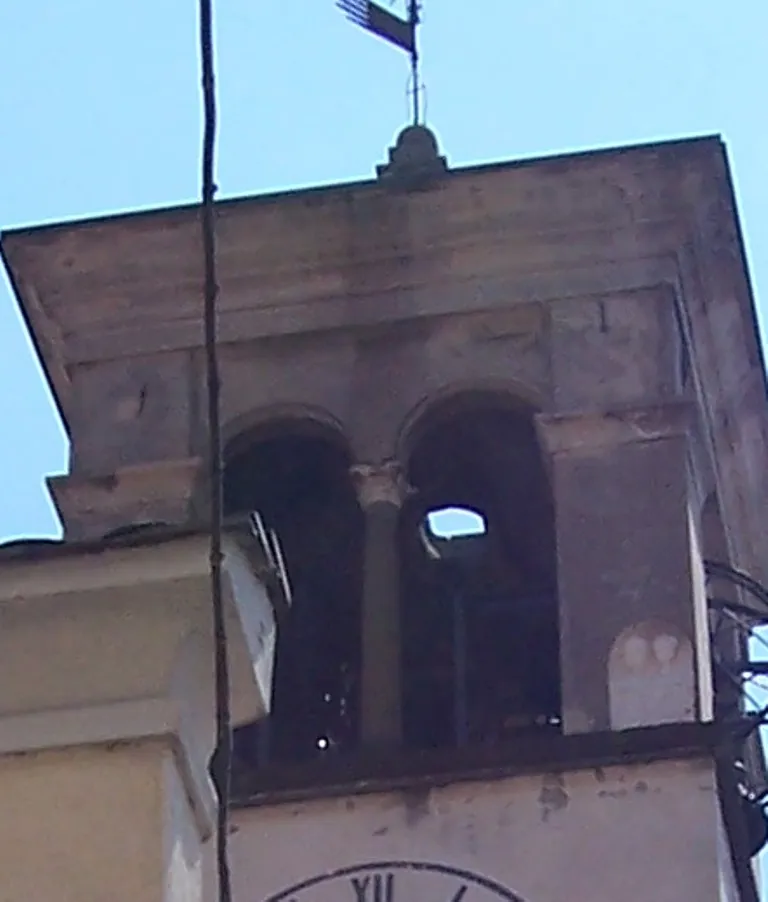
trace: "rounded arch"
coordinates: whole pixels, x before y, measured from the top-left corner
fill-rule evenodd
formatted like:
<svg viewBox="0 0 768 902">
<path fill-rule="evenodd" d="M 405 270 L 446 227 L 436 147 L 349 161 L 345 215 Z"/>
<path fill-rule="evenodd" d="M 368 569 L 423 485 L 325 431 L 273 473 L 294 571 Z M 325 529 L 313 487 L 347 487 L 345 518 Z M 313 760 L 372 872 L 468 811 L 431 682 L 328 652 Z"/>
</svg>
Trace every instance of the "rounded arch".
<svg viewBox="0 0 768 902">
<path fill-rule="evenodd" d="M 465 477 L 473 470 L 480 476 L 478 465 L 483 457 L 499 471 L 508 469 L 507 480 L 526 469 L 534 477 L 543 502 L 552 507 L 551 488 L 546 472 L 545 460 L 534 417 L 542 408 L 528 393 L 523 394 L 497 382 L 452 384 L 429 396 L 413 408 L 404 421 L 398 437 L 398 457 L 415 492 L 408 507 L 466 507 L 482 514 L 488 513 L 483 504 L 478 504 L 477 491 L 471 484 L 474 480 Z M 493 434 L 496 429 L 503 429 L 507 439 L 506 445 L 496 440 Z M 435 478 L 438 468 L 442 470 L 443 479 Z M 496 505 L 496 499 L 489 498 L 487 503 Z"/>
<path fill-rule="evenodd" d="M 362 561 L 362 516 L 350 475 L 351 449 L 338 423 L 323 412 L 294 405 L 270 407 L 239 421 L 240 431 L 233 430 L 225 447 L 224 474 L 224 510 L 228 515 L 259 511 L 268 530 L 274 531 L 280 543 L 294 597 L 289 612 L 280 623 L 275 658 L 271 718 L 238 734 L 239 757 L 298 762 L 313 758 L 331 746 L 350 747 L 356 743 Z"/>
<path fill-rule="evenodd" d="M 560 727 L 559 631 L 556 590 L 554 507 L 534 418 L 540 406 L 528 395 L 493 382 L 452 387 L 433 394 L 411 411 L 399 435 L 398 452 L 412 491 L 404 503 L 400 519 L 401 602 L 403 639 L 404 727 L 407 741 L 420 747 L 498 741 L 531 729 Z M 442 537 L 425 535 L 424 522 L 431 510 L 452 508 L 474 512 L 483 524 L 481 531 Z"/>
<path fill-rule="evenodd" d="M 491 406 L 502 408 L 532 417 L 544 408 L 544 400 L 541 395 L 520 382 L 501 380 L 474 380 L 462 382 L 453 382 L 428 393 L 410 409 L 401 422 L 395 441 L 395 456 L 403 462 L 407 460 L 420 435 L 436 421 L 450 416 L 455 412 L 478 406 Z"/>
<path fill-rule="evenodd" d="M 223 458 L 225 469 L 228 463 L 246 453 L 248 449 L 262 442 L 289 436 L 322 439 L 350 455 L 350 446 L 342 423 L 324 408 L 298 403 L 283 403 L 263 406 L 232 418 L 222 425 Z M 210 506 L 210 475 L 207 461 L 203 459 L 194 483 L 191 506 L 195 519 L 203 521 L 207 518 Z"/>
<path fill-rule="evenodd" d="M 283 403 L 261 407 L 233 418 L 225 423 L 222 428 L 222 436 L 225 460 L 253 443 L 290 432 L 308 436 L 322 436 L 341 445 L 349 445 L 343 424 L 332 413 L 321 407 L 297 403 Z"/>
</svg>

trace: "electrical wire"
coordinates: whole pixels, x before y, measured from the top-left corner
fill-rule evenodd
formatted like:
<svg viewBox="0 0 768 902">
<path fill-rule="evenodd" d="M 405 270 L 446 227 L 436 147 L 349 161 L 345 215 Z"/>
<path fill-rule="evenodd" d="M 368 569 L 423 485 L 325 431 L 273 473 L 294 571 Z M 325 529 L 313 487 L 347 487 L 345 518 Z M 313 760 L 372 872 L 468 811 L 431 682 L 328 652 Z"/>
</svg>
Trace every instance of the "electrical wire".
<svg viewBox="0 0 768 902">
<path fill-rule="evenodd" d="M 204 334 L 207 391 L 210 501 L 210 538 L 209 559 L 214 645 L 216 746 L 211 769 L 217 795 L 216 842 L 216 863 L 219 902 L 231 902 L 231 884 L 228 855 L 229 804 L 232 754 L 232 739 L 229 692 L 229 666 L 226 639 L 222 581 L 222 528 L 223 515 L 222 450 L 220 416 L 220 379 L 217 349 L 217 308 L 218 286 L 216 269 L 215 184 L 216 108 L 212 0 L 199 0 L 199 27 L 203 104 L 203 125 L 201 235 L 203 252 Z"/>
<path fill-rule="evenodd" d="M 765 624 L 768 619 L 768 589 L 756 580 L 741 571 L 721 562 L 706 560 L 704 566 L 707 578 L 724 580 L 747 592 L 755 605 L 754 609 L 739 602 L 716 598 L 709 601 L 711 609 L 737 626 L 748 637 L 768 649 L 768 641 L 754 630 L 756 626 Z M 738 688 L 747 702 L 753 709 L 746 714 L 737 728 L 744 739 L 755 730 L 765 725 L 768 719 L 768 705 L 763 705 L 749 693 L 747 684 L 756 689 L 762 689 L 761 684 L 756 681 L 755 676 L 747 677 L 746 674 L 751 672 L 751 662 L 749 658 L 740 662 L 739 673 L 734 673 L 729 665 L 714 655 L 714 661 L 719 672 Z M 764 610 L 760 610 L 761 604 Z"/>
<path fill-rule="evenodd" d="M 756 580 L 741 571 L 721 562 L 706 560 L 704 566 L 707 577 L 713 579 L 718 578 L 726 580 L 744 589 L 756 599 L 766 606 L 766 616 L 768 616 L 768 589 Z"/>
</svg>

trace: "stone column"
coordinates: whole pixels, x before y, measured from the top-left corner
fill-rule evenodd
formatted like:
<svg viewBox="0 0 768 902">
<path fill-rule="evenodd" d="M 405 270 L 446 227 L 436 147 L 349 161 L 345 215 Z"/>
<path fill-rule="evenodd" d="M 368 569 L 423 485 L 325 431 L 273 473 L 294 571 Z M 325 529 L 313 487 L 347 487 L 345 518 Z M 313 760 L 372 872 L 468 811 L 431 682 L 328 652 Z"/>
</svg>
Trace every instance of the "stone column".
<svg viewBox="0 0 768 902">
<path fill-rule="evenodd" d="M 609 658 L 616 639 L 650 623 L 660 634 L 694 638 L 694 614 L 687 489 L 687 405 L 673 404 L 581 414 L 541 415 L 537 423 L 545 448 L 549 451 L 556 516 L 561 643 L 561 670 L 564 728 L 567 734 L 621 727 L 611 714 L 609 675 Z M 642 725 L 671 719 L 666 709 L 655 715 L 650 698 L 638 699 L 637 712 L 622 711 L 622 724 Z M 696 698 L 687 698 L 677 719 L 689 719 L 695 713 Z M 694 674 L 681 682 L 694 687 Z M 679 666 L 691 668 L 693 662 L 681 662 Z"/>
<path fill-rule="evenodd" d="M 365 541 L 362 616 L 362 671 L 360 701 L 362 744 L 372 748 L 391 748 L 399 745 L 402 738 L 401 692 L 400 575 L 398 548 L 398 528 L 400 509 L 408 490 L 399 462 L 389 461 L 381 464 L 360 464 L 352 467 L 352 475 L 365 516 Z"/>
</svg>

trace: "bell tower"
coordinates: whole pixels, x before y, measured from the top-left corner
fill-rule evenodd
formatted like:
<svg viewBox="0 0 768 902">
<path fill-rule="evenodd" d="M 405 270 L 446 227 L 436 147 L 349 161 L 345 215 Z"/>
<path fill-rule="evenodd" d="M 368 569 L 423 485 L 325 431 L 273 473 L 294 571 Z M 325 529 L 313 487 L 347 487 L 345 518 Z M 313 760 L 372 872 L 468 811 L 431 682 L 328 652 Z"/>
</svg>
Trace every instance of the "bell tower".
<svg viewBox="0 0 768 902">
<path fill-rule="evenodd" d="M 242 635 L 273 638 L 252 656 L 265 696 L 240 717 L 234 739 L 232 869 L 237 902 L 395 902 L 416 896 L 430 902 L 606 900 L 754 902 L 757 898 L 756 856 L 768 833 L 760 802 L 766 785 L 757 716 L 741 692 L 749 664 L 748 629 L 767 618 L 768 426 L 765 375 L 725 150 L 717 137 L 464 168 L 451 168 L 430 131 L 418 124 L 403 130 L 372 181 L 218 203 L 225 515 L 231 526 L 255 511 L 280 540 L 292 599 L 249 626 L 245 596 Z M 6 233 L 4 259 L 71 437 L 71 470 L 49 483 L 64 524 L 64 547 L 106 545 L 138 534 L 149 546 L 180 530 L 194 536 L 206 522 L 206 437 L 197 208 L 180 208 Z M 268 577 L 241 546 L 232 582 L 266 599 Z M 725 611 L 731 631 L 716 629 Z"/>
</svg>

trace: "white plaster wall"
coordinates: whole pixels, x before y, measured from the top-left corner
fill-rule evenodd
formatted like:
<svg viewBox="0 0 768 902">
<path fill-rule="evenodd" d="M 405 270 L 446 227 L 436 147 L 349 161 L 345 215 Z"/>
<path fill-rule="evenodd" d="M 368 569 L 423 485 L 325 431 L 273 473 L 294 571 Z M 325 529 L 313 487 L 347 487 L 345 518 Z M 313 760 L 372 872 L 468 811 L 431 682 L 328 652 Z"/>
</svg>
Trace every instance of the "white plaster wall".
<svg viewBox="0 0 768 902">
<path fill-rule="evenodd" d="M 705 902 L 721 898 L 718 865 L 718 816 L 712 769 L 708 762 L 664 762 L 545 777 L 520 777 L 485 783 L 463 783 L 429 791 L 379 794 L 235 811 L 231 850 L 236 902 L 261 902 L 305 880 L 342 868 L 382 861 L 416 861 L 464 869 L 501 884 L 528 902 Z M 451 902 L 457 887 L 441 879 L 421 881 L 413 877 L 406 878 L 392 902 Z M 285 897 L 300 902 L 357 902 L 349 880 L 315 885 L 310 894 Z M 483 889 L 469 887 L 463 902 L 486 902 L 492 898 Z"/>
</svg>

